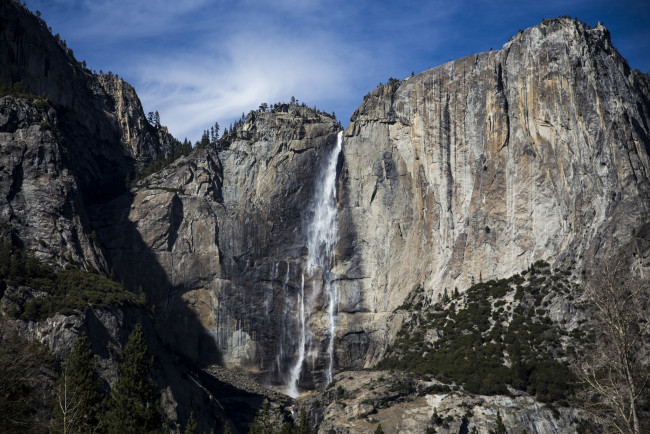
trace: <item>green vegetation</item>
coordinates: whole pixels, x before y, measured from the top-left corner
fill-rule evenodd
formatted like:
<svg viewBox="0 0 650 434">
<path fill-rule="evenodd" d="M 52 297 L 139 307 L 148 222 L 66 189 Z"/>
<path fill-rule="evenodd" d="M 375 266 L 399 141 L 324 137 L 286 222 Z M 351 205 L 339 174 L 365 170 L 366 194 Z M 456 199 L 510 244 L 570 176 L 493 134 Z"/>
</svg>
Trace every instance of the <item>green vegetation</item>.
<svg viewBox="0 0 650 434">
<path fill-rule="evenodd" d="M 141 324 L 137 324 L 130 335 L 121 355 L 121 359 L 117 366 L 118 377 L 108 396 L 104 391 L 96 367 L 93 352 L 86 336 L 81 334 L 63 367 L 53 398 L 49 401 L 54 403 L 49 424 L 45 416 L 38 432 L 81 433 L 142 433 L 163 432 L 164 419 L 155 383 L 149 378 L 154 361 L 148 350 Z M 187 423 L 186 431 L 196 432 L 196 425 L 192 414 Z M 6 421 L 0 411 L 0 426 L 5 426 Z M 34 393 L 27 390 L 27 396 L 33 398 Z M 36 367 L 42 362 L 35 360 Z M 47 390 L 55 389 L 48 385 Z"/>
<path fill-rule="evenodd" d="M 52 431 L 61 433 L 78 432 L 103 432 L 101 420 L 105 405 L 105 397 L 101 390 L 102 387 L 95 364 L 94 357 L 87 335 L 83 334 L 77 340 L 67 360 L 63 365 L 61 375 L 58 381 L 57 398 L 54 405 Z"/>
<path fill-rule="evenodd" d="M 310 434 L 314 433 L 309 422 L 305 409 L 301 408 L 297 425 L 291 422 L 285 420 L 285 418 L 279 410 L 275 410 L 271 408 L 268 401 L 258 412 L 249 429 L 249 434 Z"/>
<path fill-rule="evenodd" d="M 499 411 L 497 411 L 496 424 L 496 429 L 494 430 L 490 430 L 490 434 L 507 434 L 507 431 L 502 419 Z"/>
<path fill-rule="evenodd" d="M 8 286 L 25 286 L 43 292 L 43 296 L 33 298 L 23 304 L 16 302 L 13 314 L 15 318 L 36 321 L 42 320 L 56 313 L 72 314 L 79 310 L 90 308 L 129 305 L 145 305 L 145 297 L 143 293 L 135 294 L 127 290 L 120 284 L 98 274 L 76 269 L 70 265 L 65 269 L 56 271 L 50 266 L 40 263 L 36 257 L 24 251 L 13 246 L 7 240 L 0 240 L 0 295 L 4 293 Z"/>
<path fill-rule="evenodd" d="M 118 378 L 109 396 L 103 391 L 103 385 L 96 368 L 95 359 L 89 341 L 84 334 L 78 338 L 66 362 L 62 366 L 61 373 L 57 381 L 58 362 L 44 345 L 32 342 L 19 336 L 5 320 L 0 321 L 0 415 L 0 425 L 2 433 L 134 433 L 163 432 L 164 421 L 153 381 L 149 378 L 152 365 L 152 357 L 148 352 L 141 324 L 136 325 L 122 352 L 121 361 L 117 366 Z"/>
<path fill-rule="evenodd" d="M 22 337 L 8 326 L 5 320 L 0 320 L 0 430 L 4 433 L 23 433 L 27 432 L 48 433 L 49 411 L 53 398 L 54 382 L 57 362 L 44 345 L 32 342 Z"/>
<path fill-rule="evenodd" d="M 188 419 L 185 426 L 184 434 L 196 434 L 197 432 L 197 426 L 193 411 L 191 411 Z"/>
<path fill-rule="evenodd" d="M 147 433 L 160 432 L 163 422 L 163 418 L 158 395 L 155 391 L 155 383 L 149 377 L 153 364 L 153 358 L 149 355 L 142 326 L 138 323 L 129 337 L 128 341 L 123 350 L 121 360 L 117 367 L 118 379 L 112 388 L 109 403 L 109 410 L 106 416 L 106 423 L 109 433 Z"/>
<path fill-rule="evenodd" d="M 454 290 L 454 300 L 446 294 L 433 308 L 414 311 L 412 320 L 407 322 L 398 333 L 398 338 L 388 350 L 386 358 L 378 365 L 377 369 L 393 369 L 433 376 L 440 381 L 462 385 L 466 391 L 479 394 L 508 394 L 508 387 L 526 391 L 541 401 L 565 404 L 574 387 L 574 376 L 566 364 L 558 361 L 563 354 L 561 339 L 563 332 L 552 323 L 544 308 L 551 290 L 562 292 L 567 290 L 566 273 L 552 273 L 547 262 L 537 262 L 521 275 L 475 284 L 461 297 Z M 512 312 L 505 309 L 507 297 L 512 300 Z"/>
<path fill-rule="evenodd" d="M 35 104 L 36 108 L 42 109 L 49 106 L 51 103 L 51 97 L 44 94 L 40 96 L 34 94 L 29 91 L 23 81 L 13 83 L 5 78 L 0 76 L 0 98 L 7 96 L 11 96 L 19 98 L 23 98 Z"/>
<path fill-rule="evenodd" d="M 174 148 L 174 152 L 166 158 L 160 158 L 145 166 L 142 170 L 138 172 L 134 181 L 139 181 L 154 173 L 158 172 L 169 166 L 178 159 L 191 153 L 193 149 L 190 140 L 189 142 L 186 138 L 183 143 L 179 142 L 176 142 Z"/>
<path fill-rule="evenodd" d="M 75 269 L 59 270 L 53 276 L 48 296 L 30 300 L 25 306 L 21 318 L 36 321 L 44 319 L 56 313 L 60 313 L 68 315 L 90 307 L 95 308 L 126 305 L 130 304 L 143 306 L 145 302 L 144 292 L 137 295 L 124 289 L 123 286 L 103 276 Z"/>
</svg>

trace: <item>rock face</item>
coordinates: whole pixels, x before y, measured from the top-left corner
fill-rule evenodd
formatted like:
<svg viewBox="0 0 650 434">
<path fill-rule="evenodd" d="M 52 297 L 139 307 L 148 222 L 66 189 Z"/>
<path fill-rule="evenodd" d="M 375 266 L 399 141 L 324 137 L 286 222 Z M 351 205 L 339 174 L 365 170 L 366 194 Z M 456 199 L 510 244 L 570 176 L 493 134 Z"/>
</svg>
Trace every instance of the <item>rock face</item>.
<svg viewBox="0 0 650 434">
<path fill-rule="evenodd" d="M 0 131 L 3 135 L 3 221 L 16 228 L 18 236 L 30 249 L 36 250 L 41 258 L 58 262 L 70 262 L 108 272 L 110 268 L 103 257 L 102 248 L 89 238 L 93 230 L 87 219 L 87 206 L 115 197 L 125 191 L 125 179 L 132 176 L 134 167 L 172 154 L 177 143 L 164 127 L 150 125 L 145 118 L 140 102 L 132 87 L 112 74 L 95 75 L 77 62 L 70 50 L 50 34 L 45 23 L 14 1 L 0 3 L 0 77 L 12 83 L 21 81 L 29 92 L 44 97 L 23 99 L 5 98 L 1 103 Z"/>
<path fill-rule="evenodd" d="M 37 95 L 44 93 L 50 96 L 57 107 L 63 112 L 61 116 L 76 134 L 90 140 L 90 148 L 111 147 L 116 156 L 104 149 L 103 157 L 118 160 L 125 150 L 133 157 L 145 163 L 154 160 L 160 155 L 169 156 L 173 151 L 171 138 L 164 132 L 159 132 L 146 121 L 139 99 L 131 86 L 111 73 L 96 75 L 75 59 L 73 53 L 57 35 L 53 38 L 43 20 L 34 16 L 15 1 L 6 1 L 0 7 L 0 15 L 3 25 L 0 31 L 0 43 L 3 49 L 0 53 L 0 76 L 14 82 L 23 81 L 29 91 Z M 109 169 L 97 175 L 105 180 L 112 174 Z M 121 141 L 122 147 L 110 146 Z M 90 149 L 96 153 L 100 149 Z"/>
<path fill-rule="evenodd" d="M 255 372 L 266 381 L 282 385 L 297 349 L 297 296 L 305 280 L 311 289 L 311 277 L 304 272 L 306 237 L 303 223 L 321 165 L 335 143 L 339 126 L 335 120 L 305 107 L 284 105 L 273 112 L 261 113 L 251 112 L 232 137 L 177 160 L 171 167 L 140 182 L 129 197 L 123 197 L 97 210 L 94 220 L 117 275 L 130 287 L 144 287 L 155 304 L 160 329 L 173 346 L 195 360 L 218 362 L 231 367 L 241 367 Z M 319 330 L 312 345 L 316 353 L 321 345 L 323 322 L 323 293 L 313 293 L 313 328 Z M 314 371 L 322 369 L 322 360 L 313 357 Z M 319 377 L 312 380 L 310 372 L 305 378 L 307 384 L 324 381 Z"/>
<path fill-rule="evenodd" d="M 648 216 L 650 121 L 647 77 L 630 69 L 611 44 L 608 31 L 601 25 L 587 31 L 584 24 L 567 19 L 553 19 L 515 35 L 501 50 L 469 56 L 395 83 L 382 86 L 367 96 L 346 130 L 340 220 L 343 233 L 339 244 L 340 258 L 336 271 L 342 276 L 341 309 L 348 312 L 347 321 L 373 331 L 384 319 L 381 313 L 393 311 L 419 283 L 432 294 L 467 288 L 473 279 L 509 276 L 541 258 L 552 263 L 576 261 L 579 267 L 629 241 Z M 368 367 L 380 353 L 383 343 L 373 337 L 362 364 Z"/>
<path fill-rule="evenodd" d="M 380 423 L 384 432 L 415 433 L 468 433 L 474 431 L 486 433 L 497 429 L 496 417 L 498 411 L 508 432 L 555 433 L 576 432 L 574 418 L 578 412 L 565 407 L 551 409 L 528 396 L 476 396 L 461 391 L 443 390 L 446 386 L 437 383 L 418 380 L 396 373 L 385 371 L 344 371 L 335 376 L 336 386 L 300 399 L 300 405 L 310 409 L 310 420 L 318 425 L 318 433 L 326 433 L 332 430 L 337 433 L 374 433 Z"/>
<path fill-rule="evenodd" d="M 57 113 L 44 99 L 33 101 L 8 96 L 0 99 L 0 140 L 3 152 L 0 156 L 0 213 L 2 217 L 2 234 L 4 238 L 12 237 L 36 253 L 41 259 L 80 264 L 87 268 L 105 269 L 107 265 L 101 248 L 93 239 L 92 230 L 85 211 L 77 180 L 69 168 L 71 164 L 58 128 L 59 124 Z"/>
<path fill-rule="evenodd" d="M 94 76 L 101 85 L 106 94 L 112 101 L 112 107 L 109 107 L 107 114 L 113 123 L 118 126 L 121 142 L 131 157 L 136 159 L 141 169 L 144 164 L 171 156 L 178 145 L 177 141 L 170 135 L 166 127 L 159 124 L 152 126 L 146 118 L 139 99 L 133 87 L 116 75 L 110 73 Z"/>
<path fill-rule="evenodd" d="M 393 312 L 419 284 L 433 297 L 446 288 L 464 290 L 474 280 L 508 276 L 541 259 L 557 264 L 576 261 L 578 267 L 629 242 L 647 218 L 650 107 L 647 78 L 629 68 L 612 46 L 606 28 L 599 26 L 587 31 L 583 24 L 559 18 L 517 34 L 502 50 L 470 56 L 407 79 L 382 86 L 367 96 L 346 131 L 338 170 L 338 241 L 330 278 L 338 291 L 334 370 L 374 365 L 404 318 Z M 300 291 L 306 287 L 307 357 L 299 384 L 307 389 L 324 382 L 328 338 L 327 301 L 322 272 L 306 273 L 308 223 L 318 176 L 335 140 L 337 123 L 296 105 L 270 112 L 250 114 L 233 136 L 214 149 L 203 149 L 144 181 L 131 195 L 107 206 L 115 213 L 97 224 L 117 274 L 129 284 L 145 288 L 157 305 L 158 323 L 174 346 L 193 358 L 249 369 L 273 384 L 286 384 L 288 370 L 299 354 Z M 121 243 L 117 232 L 128 235 L 128 242 Z M 100 207 L 99 215 L 111 215 Z"/>
<path fill-rule="evenodd" d="M 381 358 L 405 317 L 394 311 L 420 284 L 429 300 L 446 290 L 465 290 L 473 280 L 510 276 L 541 258 L 557 266 L 573 262 L 579 268 L 643 237 L 636 266 L 649 267 L 647 222 L 650 166 L 650 84 L 647 77 L 631 70 L 612 45 L 603 25 L 587 30 L 583 24 L 566 19 L 549 20 L 518 34 L 500 50 L 470 56 L 381 87 L 367 95 L 346 129 L 341 154 L 333 154 L 341 127 L 332 117 L 295 104 L 276 105 L 270 112 L 251 112 L 229 136 L 195 151 L 130 187 L 123 182 L 139 166 L 173 154 L 176 142 L 163 127 L 149 125 L 133 88 L 113 74 L 95 75 L 81 66 L 66 47 L 50 36 L 44 23 L 12 1 L 0 3 L 0 75 L 14 82 L 22 80 L 32 93 L 51 95 L 51 103 L 44 99 L 7 97 L 0 99 L 0 191 L 0 211 L 3 235 L 11 234 L 43 259 L 111 272 L 129 288 L 143 287 L 153 305 L 154 319 L 149 328 L 164 358 L 173 352 L 196 364 L 216 364 L 239 369 L 287 391 L 294 376 L 301 390 L 325 386 L 330 359 L 335 372 L 371 366 Z M 310 257 L 324 245 L 309 243 L 317 216 L 316 196 L 328 166 L 336 180 L 336 240 L 332 256 L 314 268 Z M 46 340 L 43 329 L 63 338 L 52 346 L 69 348 L 62 318 L 24 328 Z M 565 420 L 544 415 L 544 421 L 509 420 L 512 426 L 563 430 Z M 423 397 L 411 413 L 421 418 L 448 397 Z M 530 420 L 542 414 L 525 398 L 490 405 L 522 407 Z M 348 410 L 332 406 L 333 418 L 349 417 Z M 139 320 L 126 317 L 110 334 Z M 472 426 L 491 427 L 493 412 L 485 419 Z M 410 429 L 403 420 L 394 422 L 395 429 Z M 77 317 L 71 327 L 79 328 L 86 319 Z M 104 320 L 111 322 L 118 313 L 106 313 Z M 174 368 L 169 376 L 188 371 Z"/>
</svg>

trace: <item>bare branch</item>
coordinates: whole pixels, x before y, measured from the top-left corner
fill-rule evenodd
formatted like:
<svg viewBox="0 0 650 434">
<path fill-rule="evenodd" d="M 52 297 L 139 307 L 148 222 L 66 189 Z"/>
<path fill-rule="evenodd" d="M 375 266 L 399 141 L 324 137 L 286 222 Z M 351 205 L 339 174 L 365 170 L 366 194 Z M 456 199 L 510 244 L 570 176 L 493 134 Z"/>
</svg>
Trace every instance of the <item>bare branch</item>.
<svg viewBox="0 0 650 434">
<path fill-rule="evenodd" d="M 646 356 L 650 318 L 647 309 L 650 292 L 648 282 L 643 278 L 633 275 L 623 260 L 615 260 L 599 267 L 599 271 L 586 282 L 584 288 L 584 299 L 594 312 L 590 324 L 596 336 L 595 347 L 583 357 L 578 376 L 585 387 L 581 401 L 583 409 L 618 432 L 639 434 L 642 430 L 640 418 L 643 399 L 647 399 L 650 382 L 649 360 Z"/>
</svg>

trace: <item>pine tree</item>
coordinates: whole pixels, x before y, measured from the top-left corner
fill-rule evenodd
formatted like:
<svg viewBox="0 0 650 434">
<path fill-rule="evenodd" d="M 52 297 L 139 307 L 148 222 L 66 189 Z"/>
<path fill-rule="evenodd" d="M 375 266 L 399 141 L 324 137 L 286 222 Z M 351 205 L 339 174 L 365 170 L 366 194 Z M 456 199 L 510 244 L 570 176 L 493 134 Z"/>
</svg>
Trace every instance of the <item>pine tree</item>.
<svg viewBox="0 0 650 434">
<path fill-rule="evenodd" d="M 67 362 L 63 363 L 63 370 L 58 382 L 57 397 L 53 412 L 55 427 L 55 432 L 76 433 L 87 433 L 96 432 L 101 429 L 101 417 L 105 398 L 101 391 L 101 385 L 96 368 L 94 357 L 87 335 L 83 334 L 77 339 Z"/>
<path fill-rule="evenodd" d="M 110 407 L 107 416 L 108 433 L 140 433 L 159 432 L 162 424 L 162 413 L 160 409 L 158 395 L 154 392 L 155 384 L 149 377 L 153 362 L 147 348 L 141 324 L 137 324 L 132 332 L 122 353 L 122 361 L 117 365 L 118 379 L 111 390 Z"/>
<path fill-rule="evenodd" d="M 290 422 L 284 422 L 280 427 L 278 431 L 278 429 L 274 429 L 273 431 L 266 433 L 269 434 L 294 434 L 296 433 L 295 428 Z"/>
<path fill-rule="evenodd" d="M 210 134 L 209 130 L 204 130 L 201 138 L 200 145 L 202 147 L 209 145 L 210 141 Z"/>
<path fill-rule="evenodd" d="M 193 411 L 191 411 L 191 412 L 185 427 L 184 434 L 196 434 L 197 432 L 197 425 L 196 421 L 194 417 Z"/>
<path fill-rule="evenodd" d="M 497 411 L 496 424 L 496 429 L 494 430 L 490 430 L 490 434 L 507 434 L 506 428 L 504 424 L 499 411 Z"/>
<path fill-rule="evenodd" d="M 384 434 L 384 432 L 381 424 L 379 424 L 374 432 L 374 434 Z"/>
<path fill-rule="evenodd" d="M 300 413 L 300 417 L 298 425 L 294 431 L 298 434 L 312 434 L 313 432 L 307 416 L 307 414 L 304 408 L 301 408 Z"/>
<path fill-rule="evenodd" d="M 51 380 L 55 365 L 54 358 L 43 345 L 31 342 L 19 336 L 17 332 L 10 330 L 4 318 L 0 318 L 0 432 L 8 433 L 41 432 L 46 422 L 47 413 L 46 409 L 52 402 L 54 395 L 51 391 L 56 387 Z"/>
<path fill-rule="evenodd" d="M 268 402 L 266 402 L 264 406 L 259 410 L 253 422 L 249 428 L 249 434 L 265 434 L 281 432 L 287 432 L 285 424 L 283 424 L 281 415 L 276 411 L 272 410 Z M 289 432 L 291 432 L 291 426 L 289 425 Z"/>
</svg>

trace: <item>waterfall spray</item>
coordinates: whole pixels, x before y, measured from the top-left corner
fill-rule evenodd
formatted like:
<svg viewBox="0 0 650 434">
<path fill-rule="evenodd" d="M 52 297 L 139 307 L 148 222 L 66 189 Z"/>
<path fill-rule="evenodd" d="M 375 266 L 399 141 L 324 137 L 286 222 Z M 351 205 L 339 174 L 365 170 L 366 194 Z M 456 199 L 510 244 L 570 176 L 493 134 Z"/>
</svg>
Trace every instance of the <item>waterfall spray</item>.
<svg viewBox="0 0 650 434">
<path fill-rule="evenodd" d="M 306 343 L 306 320 L 305 315 L 304 292 L 304 273 L 301 279 L 301 290 L 299 296 L 299 300 L 300 311 L 299 309 L 301 327 L 299 341 L 299 353 L 298 358 L 290 370 L 290 380 L 287 389 L 287 394 L 292 397 L 296 397 L 299 396 L 298 384 L 300 377 L 302 365 L 305 359 Z"/>
<path fill-rule="evenodd" d="M 337 142 L 329 157 L 317 183 L 312 207 L 312 216 L 307 228 L 307 243 L 308 253 L 306 271 L 313 281 L 316 269 L 321 269 L 323 284 L 323 290 L 327 292 L 328 307 L 327 311 L 329 340 L 327 350 L 328 363 L 326 375 L 327 383 L 331 382 L 334 368 L 334 340 L 336 332 L 336 321 L 339 297 L 337 285 L 332 284 L 330 273 L 334 258 L 333 248 L 338 238 L 336 195 L 336 169 L 339 155 L 342 148 L 343 132 L 339 132 L 337 136 Z M 307 329 L 304 290 L 304 273 L 300 297 L 300 313 L 301 335 L 299 341 L 299 356 L 291 368 L 287 391 L 290 396 L 298 396 L 298 384 L 306 352 L 307 338 Z"/>
</svg>

